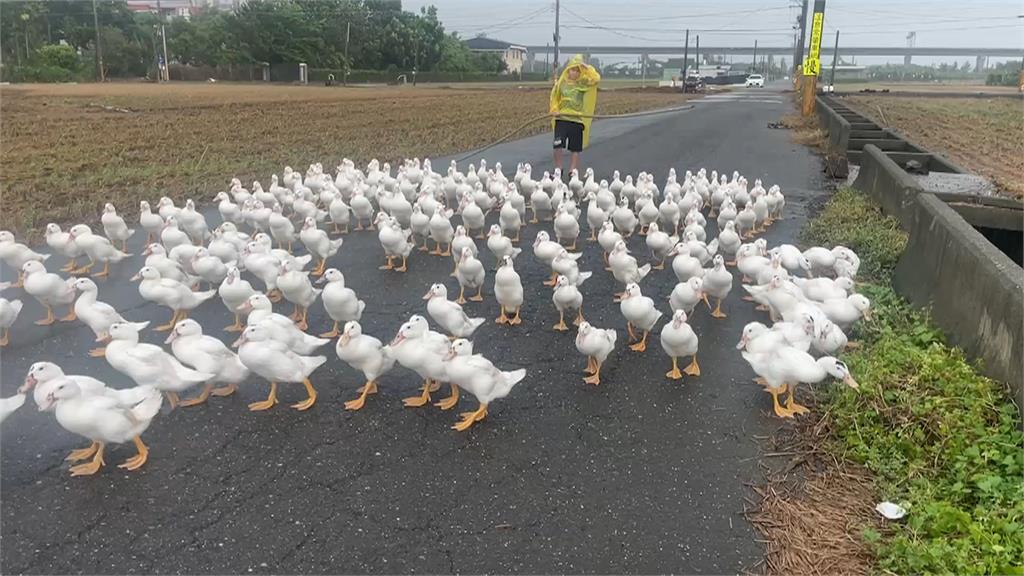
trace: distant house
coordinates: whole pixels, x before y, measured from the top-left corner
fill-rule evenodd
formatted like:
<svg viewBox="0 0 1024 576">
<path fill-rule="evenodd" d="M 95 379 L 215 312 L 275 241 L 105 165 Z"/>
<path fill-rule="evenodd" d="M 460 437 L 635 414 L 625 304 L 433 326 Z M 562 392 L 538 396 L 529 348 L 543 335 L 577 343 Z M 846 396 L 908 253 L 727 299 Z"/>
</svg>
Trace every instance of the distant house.
<svg viewBox="0 0 1024 576">
<path fill-rule="evenodd" d="M 521 74 L 527 51 L 526 46 L 516 45 L 508 42 L 482 37 L 477 37 L 463 42 L 469 50 L 475 52 L 481 52 L 500 53 L 506 65 L 506 73 Z"/>
</svg>

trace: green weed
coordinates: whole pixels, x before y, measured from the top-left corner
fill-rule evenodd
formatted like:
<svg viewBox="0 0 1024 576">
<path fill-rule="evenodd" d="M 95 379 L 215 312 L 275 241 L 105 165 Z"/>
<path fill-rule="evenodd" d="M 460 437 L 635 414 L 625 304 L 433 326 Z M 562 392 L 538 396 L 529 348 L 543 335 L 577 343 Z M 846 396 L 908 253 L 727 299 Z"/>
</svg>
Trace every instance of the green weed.
<svg viewBox="0 0 1024 576">
<path fill-rule="evenodd" d="M 925 313 L 913 309 L 885 283 L 861 288 L 872 301 L 874 321 L 862 324 L 862 348 L 844 356 L 861 386 L 859 391 L 841 387 L 828 388 L 826 401 L 835 438 L 830 447 L 838 456 L 860 463 L 874 474 L 881 497 L 902 504 L 910 510 L 905 520 L 889 524 L 883 533 L 868 529 L 861 536 L 872 545 L 880 569 L 897 573 L 1024 574 L 1024 436 L 1019 429 L 1020 415 L 1001 385 L 977 373 L 958 349 L 948 347 Z M 862 258 L 862 270 L 869 279 L 887 281 L 906 240 L 901 231 L 862 194 L 846 188 L 836 194 L 819 219 L 805 229 L 806 241 L 828 245 L 838 243 L 852 247 Z"/>
</svg>

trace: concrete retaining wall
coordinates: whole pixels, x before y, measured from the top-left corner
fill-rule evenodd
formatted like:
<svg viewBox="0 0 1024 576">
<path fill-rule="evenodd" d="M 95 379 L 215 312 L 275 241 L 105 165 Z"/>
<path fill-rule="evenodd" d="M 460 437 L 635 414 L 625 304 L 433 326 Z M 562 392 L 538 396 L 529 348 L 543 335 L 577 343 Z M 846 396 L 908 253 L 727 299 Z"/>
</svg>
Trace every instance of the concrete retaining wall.
<svg viewBox="0 0 1024 576">
<path fill-rule="evenodd" d="M 909 231 L 908 246 L 897 265 L 893 281 L 895 289 L 915 305 L 930 306 L 933 319 L 946 334 L 951 343 L 964 349 L 970 357 L 981 359 L 984 373 L 1009 385 L 1019 403 L 1024 395 L 1024 374 L 1020 355 L 1024 347 L 1024 270 L 993 245 L 953 209 L 934 194 L 916 194 L 909 206 L 904 207 Z"/>
<path fill-rule="evenodd" d="M 884 212 L 894 216 L 907 228 L 906 224 L 909 219 L 915 197 L 922 192 L 915 180 L 908 174 L 887 154 L 876 146 L 868 144 L 863 150 L 861 157 L 861 167 L 853 186 L 869 195 L 882 206 Z"/>
</svg>

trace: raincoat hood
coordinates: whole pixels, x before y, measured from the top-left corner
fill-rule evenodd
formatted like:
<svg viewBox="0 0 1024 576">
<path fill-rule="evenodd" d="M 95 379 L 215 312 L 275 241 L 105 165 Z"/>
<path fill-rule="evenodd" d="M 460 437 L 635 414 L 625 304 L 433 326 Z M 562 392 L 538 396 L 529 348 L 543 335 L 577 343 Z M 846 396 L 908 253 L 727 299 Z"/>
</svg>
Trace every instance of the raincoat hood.
<svg viewBox="0 0 1024 576">
<path fill-rule="evenodd" d="M 576 54 L 567 63 L 553 87 L 550 96 L 550 111 L 563 119 L 570 120 L 584 125 L 583 138 L 583 148 L 589 145 L 590 128 L 596 108 L 597 88 L 600 81 L 600 75 L 594 67 L 585 63 L 582 54 Z M 574 68 L 579 69 L 579 75 L 575 81 L 569 80 L 569 71 Z M 556 120 L 552 119 L 552 129 Z"/>
</svg>

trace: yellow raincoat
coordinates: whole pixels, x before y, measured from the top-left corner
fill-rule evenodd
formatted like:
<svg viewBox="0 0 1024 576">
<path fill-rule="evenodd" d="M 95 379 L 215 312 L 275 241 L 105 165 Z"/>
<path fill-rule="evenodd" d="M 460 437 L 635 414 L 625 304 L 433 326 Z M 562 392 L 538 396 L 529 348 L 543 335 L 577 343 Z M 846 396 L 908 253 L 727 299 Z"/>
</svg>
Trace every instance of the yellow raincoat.
<svg viewBox="0 0 1024 576">
<path fill-rule="evenodd" d="M 583 148 L 589 145 L 590 128 L 596 108 L 597 88 L 600 78 L 598 71 L 593 67 L 584 63 L 582 55 L 576 54 L 569 61 L 551 90 L 549 112 L 557 115 L 562 119 L 577 122 L 584 126 L 583 137 Z M 568 74 L 569 70 L 576 67 L 580 68 L 580 74 L 575 82 L 569 79 Z M 552 129 L 556 120 L 552 119 Z"/>
</svg>

